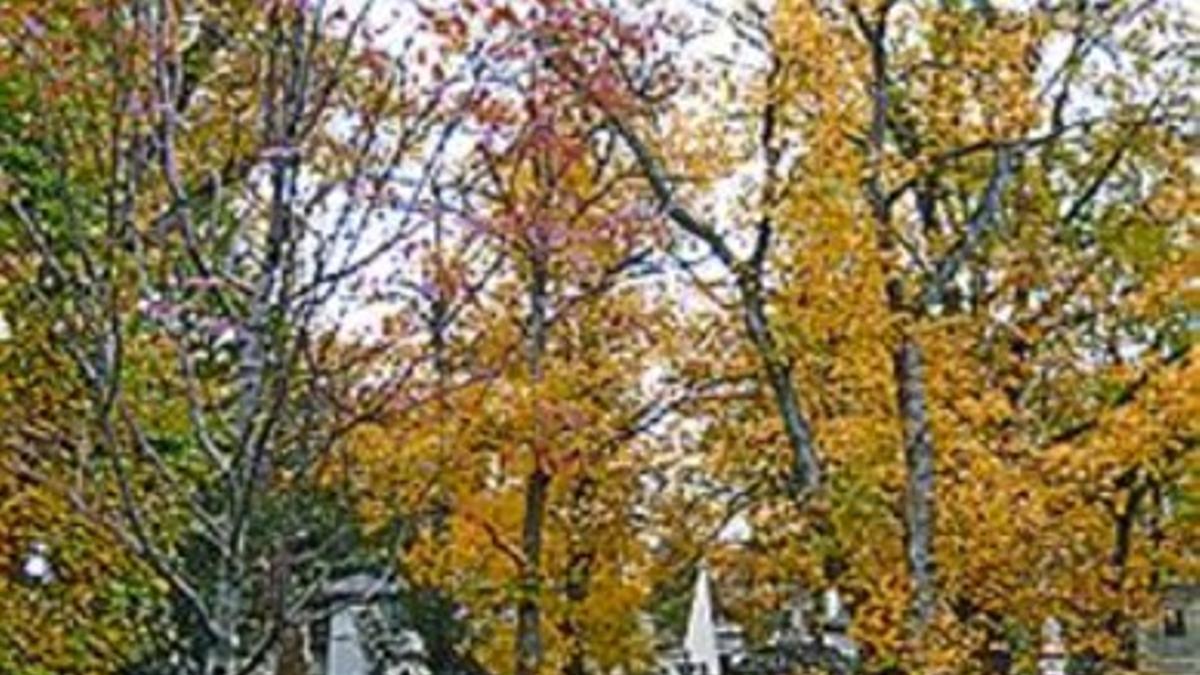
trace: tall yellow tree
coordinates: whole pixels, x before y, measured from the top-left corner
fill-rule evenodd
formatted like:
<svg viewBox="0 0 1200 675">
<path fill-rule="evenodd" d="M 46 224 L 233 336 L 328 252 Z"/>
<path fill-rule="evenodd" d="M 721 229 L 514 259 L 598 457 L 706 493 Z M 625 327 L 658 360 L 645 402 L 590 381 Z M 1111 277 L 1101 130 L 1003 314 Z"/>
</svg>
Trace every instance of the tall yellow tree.
<svg viewBox="0 0 1200 675">
<path fill-rule="evenodd" d="M 750 5 L 727 16 L 731 32 L 754 58 L 734 80 L 732 98 L 715 98 L 711 123 L 732 140 L 733 154 L 689 153 L 669 144 L 695 142 L 685 134 L 669 134 L 662 146 L 650 141 L 654 124 L 670 118 L 656 99 L 630 86 L 622 99 L 580 75 L 591 57 L 579 36 L 555 44 L 565 51 L 559 71 L 607 115 L 670 221 L 711 253 L 726 277 L 795 457 L 828 470 L 797 473 L 826 495 L 802 500 L 802 518 L 788 499 L 763 511 L 796 524 L 793 536 L 815 550 L 826 579 L 851 593 L 870 663 L 902 662 L 921 671 L 952 669 L 967 659 L 991 660 L 988 644 L 1032 639 L 1047 611 L 1021 589 L 1031 562 L 1000 542 L 1033 541 L 1034 557 L 1058 555 L 1053 526 L 1061 525 L 1030 504 L 1049 497 L 1044 458 L 1062 451 L 1062 429 L 1098 413 L 1118 399 L 1124 408 L 1140 404 L 1134 392 L 1100 399 L 1078 395 L 1128 369 L 1136 382 L 1185 367 L 1189 341 L 1187 284 L 1194 203 L 1191 172 L 1179 162 L 1194 101 L 1176 91 L 1194 85 L 1183 58 L 1191 28 L 1186 13 L 1168 3 L 1094 8 L 961 6 L 955 3 L 781 3 L 768 12 Z M 1130 661 L 1131 617 L 1153 606 L 1121 581 L 1088 597 L 1116 597 L 1125 609 L 1062 608 L 1081 658 Z M 1095 560 L 1126 561 L 1135 508 L 1150 487 L 1133 488 L 1145 466 L 1136 460 L 1100 481 L 1075 483 L 1078 490 L 1130 493 L 1110 504 L 1115 520 L 1090 512 L 1110 527 L 1093 530 Z M 725 215 L 710 194 L 679 176 L 712 175 L 711 161 L 742 165 L 720 168 L 740 207 Z M 1165 454 L 1177 477 L 1190 456 L 1187 428 L 1176 418 L 1171 439 L 1156 437 L 1144 451 Z M 1015 316 L 1030 312 L 1055 339 L 1027 335 L 1003 354 L 995 347 Z M 1186 537 L 1186 524 L 1159 518 L 1154 542 Z M 1100 625 L 1125 646 L 1100 648 L 1089 638 Z M 1027 601 L 997 609 L 975 595 L 988 587 L 993 597 Z M 756 451 L 732 446 L 739 458 L 722 466 L 742 469 Z M 1154 320 L 1134 308 L 1155 305 Z M 768 527 L 775 546 L 783 527 Z M 622 69 L 620 54 L 606 64 Z"/>
</svg>

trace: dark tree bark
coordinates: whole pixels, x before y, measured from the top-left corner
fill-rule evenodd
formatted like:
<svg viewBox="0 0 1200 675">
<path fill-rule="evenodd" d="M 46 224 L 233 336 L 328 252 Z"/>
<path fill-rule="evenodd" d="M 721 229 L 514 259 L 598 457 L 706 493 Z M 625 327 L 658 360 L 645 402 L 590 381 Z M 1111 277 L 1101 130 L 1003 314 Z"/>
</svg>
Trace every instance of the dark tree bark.
<svg viewBox="0 0 1200 675">
<path fill-rule="evenodd" d="M 792 451 L 792 483 L 796 493 L 807 493 L 820 487 L 823 477 L 810 424 L 800 405 L 798 391 L 789 369 L 778 353 L 777 342 L 767 316 L 762 269 L 770 242 L 770 222 L 765 220 L 760 227 L 754 252 L 749 262 L 738 259 L 724 237 L 713 225 L 702 220 L 676 201 L 673 184 L 659 161 L 633 129 L 620 119 L 613 117 L 609 120 L 633 154 L 652 192 L 662 204 L 668 218 L 679 228 L 703 242 L 713 256 L 734 276 L 747 332 L 760 361 L 762 375 L 770 387 Z"/>
<path fill-rule="evenodd" d="M 520 597 L 517 608 L 516 671 L 518 675 L 533 675 L 539 672 L 543 660 L 542 625 L 540 606 L 542 539 L 550 480 L 550 476 L 543 465 L 542 428 L 538 423 L 539 411 L 535 410 L 532 451 L 534 465 L 526 480 L 522 528 L 521 551 L 523 557 L 520 584 Z M 533 388 L 539 387 L 543 376 L 543 359 L 548 336 L 548 290 L 549 272 L 544 245 L 534 236 L 529 257 L 531 276 L 528 289 L 530 306 L 527 324 L 527 364 Z"/>
</svg>

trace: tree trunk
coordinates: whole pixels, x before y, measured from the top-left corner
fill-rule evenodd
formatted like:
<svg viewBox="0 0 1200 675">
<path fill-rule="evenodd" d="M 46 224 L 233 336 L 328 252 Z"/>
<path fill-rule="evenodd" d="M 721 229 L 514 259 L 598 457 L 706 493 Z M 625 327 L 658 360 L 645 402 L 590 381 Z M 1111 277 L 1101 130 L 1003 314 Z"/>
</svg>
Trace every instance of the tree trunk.
<svg viewBox="0 0 1200 675">
<path fill-rule="evenodd" d="M 743 277 L 740 286 L 746 329 L 762 363 L 762 367 L 772 391 L 792 451 L 791 486 L 794 492 L 799 493 L 817 488 L 822 480 L 820 466 L 816 455 L 811 429 L 800 407 L 798 396 L 788 368 L 779 358 L 778 349 L 769 325 L 762 296 L 761 283 L 758 278 Z"/>
<path fill-rule="evenodd" d="M 237 575 L 229 569 L 229 564 L 223 564 L 221 576 L 216 585 L 215 613 L 214 622 L 218 632 L 208 650 L 204 675 L 234 675 L 238 672 L 237 638 L 238 632 L 237 620 L 240 601 L 236 582 L 231 578 Z"/>
<path fill-rule="evenodd" d="M 517 675 L 532 675 L 539 671 L 543 655 L 541 633 L 540 597 L 541 583 L 540 564 L 543 527 L 549 483 L 549 476 L 539 467 L 530 474 L 526 486 L 522 541 L 522 551 L 525 557 L 525 564 L 522 575 L 517 621 Z"/>
<path fill-rule="evenodd" d="M 903 333 L 893 352 L 893 371 L 898 393 L 898 407 L 902 420 L 903 442 L 906 470 L 906 490 L 904 504 L 906 558 L 914 587 L 911 608 L 916 636 L 920 636 L 933 614 L 936 601 L 933 552 L 934 504 L 934 446 L 928 422 L 928 406 L 924 379 L 922 350 L 906 326 L 902 326 Z M 872 20 L 857 14 L 861 30 L 871 49 L 872 76 L 869 92 L 872 102 L 872 113 L 869 137 L 870 175 L 867 184 L 867 195 L 876 223 L 878 246 L 886 262 L 895 258 L 897 246 L 892 229 L 888 191 L 884 181 L 883 169 L 890 103 L 888 91 L 889 63 L 886 38 L 888 26 L 887 8 Z M 891 269 L 885 290 L 891 314 L 904 321 L 911 308 L 905 306 L 904 273 L 903 269 Z"/>
<path fill-rule="evenodd" d="M 1109 588 L 1114 597 L 1124 597 L 1128 571 L 1128 565 L 1133 546 L 1134 529 L 1141 511 L 1143 499 L 1150 490 L 1149 484 L 1139 480 L 1139 473 L 1135 470 L 1126 473 L 1117 480 L 1118 486 L 1128 490 L 1123 508 L 1115 512 L 1114 531 L 1114 543 L 1110 561 L 1113 572 Z M 1133 671 L 1137 665 L 1137 639 L 1135 621 L 1118 605 L 1110 613 L 1106 622 L 1108 631 L 1119 646 L 1116 656 L 1116 665 Z"/>
<path fill-rule="evenodd" d="M 933 545 L 935 510 L 935 467 L 934 446 L 929 427 L 927 400 L 923 370 L 923 355 L 920 345 L 907 333 L 901 338 L 894 355 L 894 372 L 898 387 L 898 404 L 902 419 L 906 475 L 905 513 L 906 555 L 913 584 L 912 614 L 919 631 L 924 628 L 933 616 L 936 600 L 936 587 Z"/>
<path fill-rule="evenodd" d="M 540 241 L 532 241 L 531 270 L 529 289 L 530 310 L 527 338 L 527 363 L 534 392 L 533 467 L 526 481 L 521 545 L 523 558 L 520 583 L 520 595 L 517 608 L 516 675 L 534 675 L 540 671 L 543 655 L 540 608 L 542 536 L 550 478 L 543 465 L 542 431 L 537 399 L 537 391 L 543 376 L 542 360 L 546 347 L 548 328 L 548 263 Z"/>
<path fill-rule="evenodd" d="M 274 675 L 311 675 L 312 668 L 308 645 L 304 627 L 294 624 L 288 624 L 283 628 L 279 639 L 278 656 L 274 670 Z"/>
<path fill-rule="evenodd" d="M 711 253 L 729 270 L 735 274 L 746 328 L 762 363 L 763 372 L 773 393 L 793 455 L 791 483 L 793 490 L 798 493 L 819 487 L 822 480 L 820 465 L 809 424 L 800 407 L 797 392 L 787 367 L 779 358 L 777 347 L 765 311 L 761 272 L 756 265 L 743 266 L 728 244 L 712 225 L 703 222 L 675 201 L 674 189 L 662 166 L 638 136 L 619 117 L 611 116 L 609 120 L 633 153 L 654 193 L 664 206 L 667 217 L 682 229 L 705 243 Z M 760 265 L 766 254 L 765 240 L 756 245 Z"/>
<path fill-rule="evenodd" d="M 561 631 L 568 644 L 569 655 L 563 670 L 564 675 L 587 675 L 587 660 L 586 637 L 579 617 L 589 593 L 594 552 L 590 546 L 592 540 L 584 536 L 573 536 L 568 547 L 568 563 L 564 590 L 568 607 Z M 588 502 L 595 488 L 594 480 L 585 476 L 576 481 L 571 497 L 572 520 L 577 523 L 585 521 L 589 509 Z"/>
</svg>

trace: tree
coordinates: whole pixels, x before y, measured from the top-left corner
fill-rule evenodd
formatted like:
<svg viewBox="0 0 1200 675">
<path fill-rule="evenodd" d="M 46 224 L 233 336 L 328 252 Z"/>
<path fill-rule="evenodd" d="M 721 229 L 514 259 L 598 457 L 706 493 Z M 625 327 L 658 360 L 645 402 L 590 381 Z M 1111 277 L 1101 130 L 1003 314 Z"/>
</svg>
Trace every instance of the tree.
<svg viewBox="0 0 1200 675">
<path fill-rule="evenodd" d="M 322 556 L 340 537 L 317 541 L 271 512 L 289 493 L 314 483 L 316 460 L 330 451 L 356 419 L 339 406 L 360 383 L 347 383 L 328 371 L 370 352 L 337 343 L 333 307 L 403 240 L 422 189 L 400 189 L 393 175 L 402 169 L 433 170 L 429 160 L 411 161 L 445 120 L 441 87 L 361 41 L 367 7 L 358 14 L 288 3 L 216 4 L 111 2 L 6 9 L 16 39 L 6 42 L 6 66 L 26 72 L 34 94 L 6 111 L 18 119 L 44 119 L 47 125 L 28 129 L 34 155 L 51 177 L 6 171 L 5 242 L 8 271 L 36 268 L 42 283 L 22 285 L 23 300 L 50 319 L 35 340 L 53 354 L 54 373 L 79 393 L 78 431 L 26 413 L 12 431 L 44 422 L 53 431 L 46 437 L 6 433 L 6 452 L 17 475 L 34 482 L 95 526 L 168 589 L 187 619 L 165 636 L 185 659 L 177 666 L 228 675 L 251 672 L 274 655 L 278 636 L 303 619 L 332 570 Z M 96 473 L 90 482 L 65 481 L 67 468 Z M 402 205 L 391 222 L 380 223 L 377 214 L 382 205 Z"/>
<path fill-rule="evenodd" d="M 638 574 L 647 565 L 645 547 L 629 524 L 636 511 L 641 456 L 634 441 L 661 414 L 662 402 L 645 399 L 641 379 L 667 341 L 636 276 L 646 272 L 657 229 L 625 186 L 629 172 L 594 145 L 592 120 L 577 118 L 549 77 L 517 60 L 485 75 L 470 123 L 480 125 L 482 138 L 444 189 L 423 278 L 413 281 L 428 329 L 418 350 L 429 356 L 423 386 L 439 403 L 437 416 L 401 411 L 361 437 L 360 459 L 369 482 L 368 512 L 391 515 L 373 496 L 407 495 L 404 511 L 432 501 L 441 508 L 408 552 L 406 567 L 424 583 L 455 586 L 473 618 L 481 662 L 497 664 L 513 653 L 516 672 L 532 673 L 548 667 L 576 672 L 646 663 L 649 650 L 637 622 L 643 593 Z M 396 319 L 397 339 L 403 339 L 405 321 Z M 454 19 L 431 14 L 434 25 Z"/>
<path fill-rule="evenodd" d="M 639 87 L 637 66 L 656 62 L 646 41 L 628 40 L 633 10 L 604 15 L 602 30 L 551 12 L 554 35 L 533 40 L 550 51 L 544 57 L 622 140 L 666 214 L 681 230 L 698 238 L 735 279 L 733 286 L 789 437 L 797 467 L 806 465 L 804 447 L 824 446 L 827 465 L 841 444 L 835 433 L 871 434 L 871 448 L 892 433 L 905 455 L 905 496 L 899 509 L 911 588 L 909 646 L 889 641 L 890 631 L 873 629 L 860 636 L 878 648 L 878 659 L 905 648 L 925 669 L 960 659 L 975 627 L 1003 632 L 1012 612 L 988 613 L 953 589 L 944 600 L 933 562 L 937 551 L 957 544 L 934 539 L 936 439 L 950 441 L 949 455 L 982 454 L 961 478 L 972 490 L 1003 483 L 1021 494 L 1042 489 L 1016 474 L 1017 455 L 1042 456 L 1049 438 L 1044 427 L 1016 412 L 1026 395 L 998 384 L 990 345 L 1012 311 L 1035 303 L 1042 320 L 1114 326 L 1121 323 L 1109 302 L 1046 308 L 1039 296 L 1059 290 L 1061 270 L 1032 287 L 1022 262 L 996 253 L 1031 243 L 1072 257 L 1092 248 L 1087 261 L 1065 278 L 1087 277 L 1101 260 L 1116 272 L 1100 285 L 1112 294 L 1141 277 L 1117 252 L 1078 232 L 1110 218 L 1107 227 L 1146 231 L 1126 204 L 1158 202 L 1164 192 L 1179 200 L 1178 182 L 1132 158 L 1141 151 L 1171 165 L 1192 101 L 1171 94 L 1188 76 L 1180 61 L 1189 29 L 1170 6 L 1120 6 L 1099 11 L 1058 7 L 1014 8 L 885 3 L 782 3 L 770 14 L 751 5 L 731 15 L 731 30 L 758 59 L 758 81 L 739 92 L 736 103 L 716 102 L 716 127 L 736 139 L 730 146 L 752 148 L 740 160 L 752 173 L 744 202 L 754 213 L 736 213 L 723 228 L 698 215 L 709 200 L 677 177 L 713 174 L 707 163 L 673 169 L 669 159 L 685 150 L 647 143 L 654 120 L 669 116 L 670 103 Z M 795 381 L 825 382 L 829 377 L 793 375 L 786 363 L 837 366 L 838 359 L 815 359 L 822 328 L 788 335 L 766 308 L 784 317 L 798 310 L 785 298 L 812 290 L 787 282 L 803 271 L 806 279 L 828 273 L 846 285 L 875 280 L 844 312 L 889 326 L 847 357 L 862 365 L 877 364 L 881 346 L 891 364 L 891 411 L 861 394 L 850 399 L 868 412 L 866 420 L 840 406 L 826 414 L 790 402 Z M 853 228 L 853 219 L 869 218 L 873 226 L 841 241 L 846 247 L 802 270 L 787 269 L 792 256 L 833 233 L 802 217 L 834 212 L 833 225 Z M 1078 344 L 1026 375 L 1045 382 L 1065 368 L 1103 378 L 1101 351 Z M 1177 210 L 1154 220 L 1161 261 L 1182 259 L 1187 219 Z M 826 567 L 881 550 L 818 521 L 817 532 L 838 532 L 829 543 L 840 553 L 823 556 Z M 1101 329 L 1109 349 L 1144 349 L 1136 360 L 1151 365 L 1163 352 L 1122 330 Z M 986 383 L 984 417 L 962 424 L 958 403 L 976 382 Z M 834 486 L 834 522 L 861 523 L 865 504 L 861 492 L 851 504 Z M 968 631 L 956 637 L 930 637 L 923 628 L 937 619 L 940 604 Z M 879 602 L 864 571 L 852 562 L 848 580 L 862 605 Z M 884 505 L 895 495 L 894 472 L 858 486 Z M 928 351 L 968 355 L 947 370 L 925 373 Z M 1120 166 L 1138 174 L 1142 187 L 1131 193 L 1119 185 Z M 1106 43 L 1115 64 L 1107 68 L 1095 63 L 1095 44 Z M 1074 44 L 1064 61 L 1050 58 L 1052 43 Z M 747 265 L 733 250 L 739 233 L 752 251 Z M 1147 331 L 1176 344 L 1182 334 L 1164 327 Z M 738 156 L 707 153 L 707 161 L 738 162 Z M 987 537 L 987 529 L 968 529 L 957 536 Z M 1060 546 L 1041 540 L 1037 551 L 1052 552 Z M 1169 312 L 1161 318 L 1178 326 L 1181 314 Z M 1175 278 L 1170 262 L 1154 271 Z M 990 496 L 973 508 L 995 509 Z M 1124 206 L 1105 197 L 1117 189 Z M 805 198 L 842 204 L 810 205 Z M 871 562 L 893 566 L 886 555 Z M 989 522 L 968 511 L 968 521 Z M 1005 477 L 991 482 L 989 468 Z M 1039 183 L 1049 190 L 1034 198 Z"/>
<path fill-rule="evenodd" d="M 392 15 L 411 37 L 398 37 L 370 4 L 354 13 L 327 2 L 60 1 L 43 8 L 22 0 L 0 11 L 2 181 L 0 301 L 12 338 L 0 347 L 0 422 L 5 451 L 0 515 L 15 526 L 0 552 L 12 558 L 84 526 L 80 557 L 57 565 L 104 573 L 103 598 L 133 596 L 170 627 L 153 646 L 114 611 L 90 608 L 86 620 L 106 631 L 83 668 L 134 654 L 228 675 L 290 664 L 297 630 L 320 615 L 320 589 L 352 560 L 395 566 L 414 608 L 430 609 L 428 659 L 447 672 L 585 673 L 645 669 L 670 622 L 696 562 L 707 557 L 728 608 L 765 641 L 786 607 L 836 589 L 867 672 L 1005 672 L 1032 666 L 1043 620 L 1058 618 L 1077 664 L 1133 669 L 1136 628 L 1171 582 L 1194 575 L 1195 357 L 1194 25 L 1185 9 L 1168 1 L 1055 4 L 802 0 L 726 3 L 500 0 L 402 5 Z M 68 582 L 20 595 L 22 616 L 43 616 L 52 591 L 77 608 L 98 589 Z M 70 658 L 45 646 L 43 664 Z"/>
</svg>

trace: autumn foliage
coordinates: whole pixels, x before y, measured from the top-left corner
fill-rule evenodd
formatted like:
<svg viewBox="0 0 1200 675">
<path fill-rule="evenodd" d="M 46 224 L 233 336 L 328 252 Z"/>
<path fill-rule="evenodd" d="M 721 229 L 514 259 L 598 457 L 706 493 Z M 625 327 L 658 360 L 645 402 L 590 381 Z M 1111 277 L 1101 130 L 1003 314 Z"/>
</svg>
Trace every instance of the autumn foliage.
<svg viewBox="0 0 1200 675">
<path fill-rule="evenodd" d="M 0 9 L 0 672 L 22 675 L 174 672 L 237 675 L 315 667 L 300 635 L 329 617 L 323 593 L 341 577 L 366 569 L 400 580 L 410 629 L 423 633 L 425 666 L 437 673 L 653 673 L 680 636 L 690 580 L 702 560 L 714 571 L 723 610 L 764 647 L 789 608 L 835 589 L 844 600 L 861 673 L 1033 673 L 1046 620 L 1060 622 L 1073 664 L 1100 672 L 1139 672 L 1138 628 L 1158 618 L 1168 588 L 1198 581 L 1200 369 L 1194 353 L 1198 302 L 1195 16 L 1173 1 L 1056 3 L 809 0 L 703 2 L 567 0 L 386 1 L 9 0 Z"/>
</svg>

